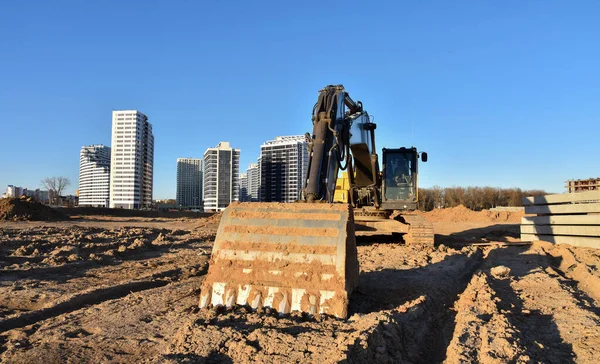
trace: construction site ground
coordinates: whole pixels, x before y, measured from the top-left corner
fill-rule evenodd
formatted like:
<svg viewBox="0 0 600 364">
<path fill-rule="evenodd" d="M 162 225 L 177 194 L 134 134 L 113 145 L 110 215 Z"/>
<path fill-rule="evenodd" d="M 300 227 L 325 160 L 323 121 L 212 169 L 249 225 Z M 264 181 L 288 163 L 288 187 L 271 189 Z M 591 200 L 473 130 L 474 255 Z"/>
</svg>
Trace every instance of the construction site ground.
<svg viewBox="0 0 600 364">
<path fill-rule="evenodd" d="M 351 298 L 349 320 L 294 314 L 282 317 L 268 310 L 251 311 L 246 308 L 197 310 L 199 290 L 207 270 L 213 241 L 220 215 L 197 217 L 72 216 L 69 221 L 0 221 L 0 362 L 13 363 L 204 363 L 305 362 L 394 363 L 469 362 L 498 363 L 511 362 L 576 363 L 598 362 L 600 355 L 600 251 L 541 243 L 525 244 L 519 242 L 518 214 L 470 211 L 457 208 L 424 214 L 435 225 L 436 247 L 423 248 L 403 245 L 399 237 L 359 240 L 360 285 Z"/>
</svg>

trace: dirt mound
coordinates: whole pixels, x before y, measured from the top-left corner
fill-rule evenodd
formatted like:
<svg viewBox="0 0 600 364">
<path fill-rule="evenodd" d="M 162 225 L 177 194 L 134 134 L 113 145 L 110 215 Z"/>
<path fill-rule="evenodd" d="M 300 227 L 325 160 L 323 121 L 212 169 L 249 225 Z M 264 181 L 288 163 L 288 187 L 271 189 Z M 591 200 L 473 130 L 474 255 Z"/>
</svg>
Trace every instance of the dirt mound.
<svg viewBox="0 0 600 364">
<path fill-rule="evenodd" d="M 432 222 L 493 222 L 516 223 L 520 223 L 521 218 L 525 213 L 521 211 L 517 212 L 503 211 L 493 211 L 489 210 L 475 211 L 469 209 L 463 205 L 450 208 L 437 209 L 427 212 L 421 212 L 422 215 L 428 220 Z"/>
<path fill-rule="evenodd" d="M 203 222 L 206 223 L 211 223 L 218 224 L 220 221 L 222 214 L 222 212 L 217 212 L 205 218 L 204 218 Z"/>
<path fill-rule="evenodd" d="M 0 200 L 0 220 L 25 221 L 41 221 L 64 220 L 68 219 L 64 214 L 47 206 L 34 201 L 29 198 L 23 198 L 19 199 L 13 198 L 4 198 Z"/>
</svg>

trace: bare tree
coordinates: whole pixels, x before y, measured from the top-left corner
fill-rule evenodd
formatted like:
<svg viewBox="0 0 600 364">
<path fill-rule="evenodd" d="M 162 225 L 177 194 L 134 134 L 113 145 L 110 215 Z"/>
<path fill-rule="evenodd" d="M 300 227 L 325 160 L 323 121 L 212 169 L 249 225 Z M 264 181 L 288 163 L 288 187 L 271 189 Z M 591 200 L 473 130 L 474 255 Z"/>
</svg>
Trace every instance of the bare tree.
<svg viewBox="0 0 600 364">
<path fill-rule="evenodd" d="M 62 195 L 66 187 L 68 187 L 71 183 L 67 177 L 60 176 L 58 177 L 47 177 L 43 180 L 41 182 L 45 189 L 49 190 L 49 194 L 51 198 L 56 205 L 58 197 Z"/>
</svg>

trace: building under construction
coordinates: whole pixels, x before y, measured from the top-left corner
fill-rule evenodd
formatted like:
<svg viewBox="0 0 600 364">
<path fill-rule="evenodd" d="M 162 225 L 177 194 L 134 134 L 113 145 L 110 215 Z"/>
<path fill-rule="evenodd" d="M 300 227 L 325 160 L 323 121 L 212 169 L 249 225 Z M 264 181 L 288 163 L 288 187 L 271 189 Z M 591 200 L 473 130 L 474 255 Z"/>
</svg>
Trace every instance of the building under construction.
<svg viewBox="0 0 600 364">
<path fill-rule="evenodd" d="M 590 179 L 576 180 L 570 180 L 566 182 L 566 187 L 569 193 L 572 193 L 593 190 L 600 190 L 600 178 L 588 178 Z"/>
</svg>

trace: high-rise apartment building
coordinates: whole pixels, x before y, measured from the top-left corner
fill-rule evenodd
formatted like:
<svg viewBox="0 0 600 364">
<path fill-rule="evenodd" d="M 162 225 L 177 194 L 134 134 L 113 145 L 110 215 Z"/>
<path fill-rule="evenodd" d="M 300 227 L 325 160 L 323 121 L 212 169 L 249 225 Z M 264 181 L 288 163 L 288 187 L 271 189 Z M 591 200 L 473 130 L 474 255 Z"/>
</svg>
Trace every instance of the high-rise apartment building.
<svg viewBox="0 0 600 364">
<path fill-rule="evenodd" d="M 302 190 L 308 164 L 308 154 L 305 136 L 300 135 L 298 136 L 279 136 L 272 140 L 266 142 L 261 146 L 260 163 L 260 195 L 261 201 L 270 202 L 293 202 L 300 199 L 300 195 Z"/>
<path fill-rule="evenodd" d="M 260 176 L 259 169 L 257 164 L 251 163 L 248 168 L 246 172 L 248 181 L 247 184 L 247 189 L 248 201 L 252 201 L 255 202 L 259 201 L 260 181 Z"/>
<path fill-rule="evenodd" d="M 205 211 L 223 211 L 232 201 L 239 201 L 239 166 L 240 150 L 231 148 L 229 142 L 221 142 L 214 148 L 208 148 L 204 154 L 204 190 L 203 198 Z"/>
<path fill-rule="evenodd" d="M 110 208 L 126 208 L 130 209 L 149 208 L 152 203 L 153 181 L 153 167 L 154 137 L 152 131 L 152 126 L 148 121 L 147 116 L 136 110 L 118 110 L 112 112 L 112 143 L 110 182 Z"/>
<path fill-rule="evenodd" d="M 244 202 L 250 201 L 248 194 L 248 178 L 247 173 L 240 173 L 239 182 L 239 201 Z"/>
<path fill-rule="evenodd" d="M 185 158 L 177 158 L 177 189 L 176 200 L 177 206 L 183 208 L 198 209 L 202 209 L 202 194 L 203 172 L 203 159 Z"/>
<path fill-rule="evenodd" d="M 79 188 L 79 206 L 105 207 L 109 207 L 110 180 L 111 148 L 103 145 L 82 146 L 80 153 Z"/>
</svg>

